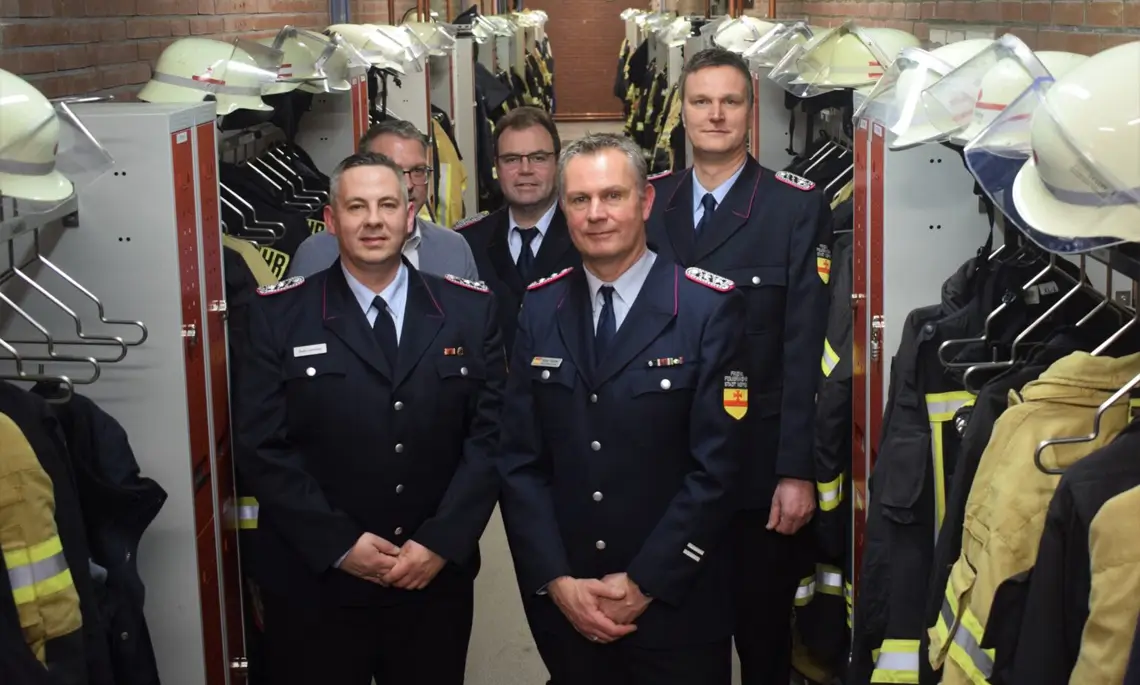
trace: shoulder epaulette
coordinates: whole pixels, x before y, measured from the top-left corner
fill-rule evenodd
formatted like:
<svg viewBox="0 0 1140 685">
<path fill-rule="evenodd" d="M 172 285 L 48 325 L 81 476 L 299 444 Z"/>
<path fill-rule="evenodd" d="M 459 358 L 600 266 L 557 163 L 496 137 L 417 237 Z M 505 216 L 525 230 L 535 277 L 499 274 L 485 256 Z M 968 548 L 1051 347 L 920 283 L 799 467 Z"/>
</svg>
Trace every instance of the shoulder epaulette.
<svg viewBox="0 0 1140 685">
<path fill-rule="evenodd" d="M 259 295 L 266 296 L 276 294 L 290 290 L 300 286 L 305 282 L 305 278 L 298 276 L 294 276 L 276 283 L 260 287 L 256 290 Z"/>
<path fill-rule="evenodd" d="M 453 230 L 461 230 L 480 221 L 490 214 L 486 211 L 482 211 L 474 215 L 460 220 L 453 226 Z"/>
<path fill-rule="evenodd" d="M 673 171 L 669 170 L 664 172 L 659 173 L 648 176 L 647 181 L 653 181 L 665 178 L 671 175 Z"/>
<path fill-rule="evenodd" d="M 567 267 L 561 271 L 539 279 L 528 285 L 527 290 L 534 290 L 556 281 L 562 278 L 573 271 L 575 267 Z"/>
<path fill-rule="evenodd" d="M 490 289 L 484 282 L 467 279 L 450 274 L 446 274 L 444 277 L 446 281 L 467 289 L 484 293 L 489 293 Z"/>
<path fill-rule="evenodd" d="M 776 179 L 801 191 L 809 191 L 815 188 L 815 183 L 808 179 L 788 171 L 779 171 L 774 174 Z"/>
<path fill-rule="evenodd" d="M 700 268 L 695 267 L 691 267 L 685 270 L 686 277 L 690 280 L 720 292 L 727 292 L 734 289 L 735 283 L 731 280 Z"/>
</svg>

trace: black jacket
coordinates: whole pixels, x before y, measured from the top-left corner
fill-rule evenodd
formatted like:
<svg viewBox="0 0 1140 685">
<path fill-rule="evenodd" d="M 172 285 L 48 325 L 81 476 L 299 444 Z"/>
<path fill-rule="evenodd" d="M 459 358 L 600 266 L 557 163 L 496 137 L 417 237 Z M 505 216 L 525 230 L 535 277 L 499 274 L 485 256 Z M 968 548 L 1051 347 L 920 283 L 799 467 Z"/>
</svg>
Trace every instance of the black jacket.
<svg viewBox="0 0 1140 685">
<path fill-rule="evenodd" d="M 454 228 L 469 242 L 480 276 L 495 295 L 501 331 L 508 356 L 512 349 L 518 322 L 518 315 L 528 283 L 520 275 L 511 254 L 508 241 L 509 221 L 509 209 L 505 207 L 473 221 L 462 222 Z M 536 255 L 533 268 L 534 280 L 560 271 L 568 267 L 581 265 L 581 257 L 571 241 L 562 209 L 557 207 Z"/>
<path fill-rule="evenodd" d="M 528 617 L 536 628 L 565 619 L 550 599 L 536 595 L 557 577 L 597 578 L 623 571 L 655 600 L 637 621 L 638 631 L 623 639 L 651 649 L 705 643 L 731 634 L 730 547 L 722 543 L 734 510 L 731 492 L 740 464 L 743 423 L 724 405 L 735 388 L 750 391 L 751 379 L 744 380 L 743 298 L 736 291 L 721 292 L 689 280 L 681 267 L 659 256 L 602 362 L 594 360 L 592 308 L 584 271 L 578 268 L 529 291 L 522 311 L 507 392 L 501 463 L 504 478 L 503 513 L 522 593 L 536 605 Z M 747 413 L 763 409 L 764 397 L 747 394 Z"/>
<path fill-rule="evenodd" d="M 8 416 L 20 428 L 52 482 L 55 496 L 55 518 L 66 561 L 79 597 L 83 623 L 82 638 L 69 636 L 68 656 L 52 660 L 60 664 L 57 679 L 66 671 L 70 676 L 57 682 L 93 685 L 116 685 L 110 658 L 107 632 L 89 562 L 91 557 L 84 520 L 84 514 L 66 444 L 58 422 L 48 404 L 40 397 L 4 381 L 0 381 L 0 412 Z M 86 672 L 80 673 L 75 667 L 86 661 Z M 64 660 L 70 662 L 66 668 L 61 665 Z"/>
<path fill-rule="evenodd" d="M 501 398 L 506 369 L 492 295 L 477 283 L 458 284 L 408 268 L 407 300 L 396 368 L 388 363 L 338 262 L 309 279 L 293 279 L 258 291 L 263 295 L 251 309 L 245 367 L 239 375 L 234 400 L 238 467 L 259 506 L 257 579 L 266 590 L 298 599 L 349 605 L 382 605 L 411 601 L 427 594 L 468 588 L 478 570 L 478 542 L 498 497 L 498 478 L 492 458 L 497 444 Z M 411 538 L 450 561 L 423 593 L 383 587 L 358 579 L 333 566 L 367 530 L 399 546 Z"/>
<path fill-rule="evenodd" d="M 804 380 L 818 378 L 830 300 L 821 263 L 821 250 L 828 250 L 832 242 L 831 212 L 823 193 L 790 184 L 749 157 L 739 177 L 717 210 L 707 231 L 694 240 L 693 209 L 693 170 L 653 179 L 657 194 L 649 224 L 649 242 L 660 247 L 660 256 L 685 266 L 702 268 L 734 281 L 746 301 L 750 396 L 756 402 L 747 415 L 749 465 L 741 475 L 741 509 L 767 509 L 780 476 L 815 481 L 813 450 L 816 383 Z"/>
<path fill-rule="evenodd" d="M 91 559 L 107 573 L 101 589 L 100 613 L 112 638 L 109 642 L 115 685 L 158 685 L 159 673 L 144 611 L 146 589 L 138 571 L 138 549 L 142 537 L 165 503 L 168 494 L 155 481 L 142 475 L 125 430 L 117 421 L 88 398 L 75 393 L 67 403 L 52 405 L 52 410 L 59 419 L 68 447 L 84 518 Z M 44 383 L 32 389 L 47 397 L 54 391 Z"/>
</svg>

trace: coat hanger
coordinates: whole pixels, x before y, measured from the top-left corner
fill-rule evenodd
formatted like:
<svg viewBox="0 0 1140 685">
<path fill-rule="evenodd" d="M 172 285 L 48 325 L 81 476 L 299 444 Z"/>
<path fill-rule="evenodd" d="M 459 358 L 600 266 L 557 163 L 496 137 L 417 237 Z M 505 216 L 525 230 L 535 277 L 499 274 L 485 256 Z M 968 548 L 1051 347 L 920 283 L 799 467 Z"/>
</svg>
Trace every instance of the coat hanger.
<svg viewBox="0 0 1140 685">
<path fill-rule="evenodd" d="M 1091 352 L 1091 356 L 1098 356 L 1102 354 L 1126 332 L 1135 326 L 1140 319 L 1140 307 L 1134 311 L 1132 318 L 1100 345 Z M 1140 286 L 1137 282 L 1133 282 L 1132 287 L 1132 302 L 1137 303 L 1137 294 L 1140 294 Z"/>
<path fill-rule="evenodd" d="M 1012 367 L 1019 361 L 1018 354 L 1018 349 L 1025 341 L 1029 334 L 1046 321 L 1072 298 L 1082 291 L 1088 291 L 1096 294 L 1099 300 L 1102 296 L 1087 285 L 1086 276 L 1086 258 L 1083 254 L 1080 258 L 1080 273 L 1073 288 L 1069 290 L 1045 312 L 1038 317 L 1019 333 L 1012 343 L 1010 349 L 1010 359 L 974 364 L 965 371 L 963 378 L 963 383 L 966 390 L 976 394 L 980 391 L 980 385 L 976 385 L 970 381 L 977 378 L 977 372 L 984 370 L 998 370 Z"/>
<path fill-rule="evenodd" d="M 1106 400 L 1097 409 L 1094 417 L 1092 433 L 1082 436 L 1062 437 L 1052 438 L 1040 442 L 1034 453 L 1034 462 L 1037 469 L 1043 473 L 1050 475 L 1059 475 L 1064 474 L 1065 468 L 1052 468 L 1044 465 L 1041 458 L 1044 451 L 1047 447 L 1054 445 L 1087 443 L 1095 440 L 1100 434 L 1102 417 L 1110 408 L 1116 405 L 1130 393 L 1140 382 L 1140 374 L 1138 374 Z M 1123 406 L 1127 410 L 1129 405 L 1126 401 Z"/>
<path fill-rule="evenodd" d="M 1056 272 L 1065 273 L 1056 268 L 1056 255 L 1051 254 L 1047 265 L 1022 286 L 1019 293 L 1007 293 L 1003 298 L 1003 302 L 986 316 L 982 336 L 974 338 L 949 339 L 943 342 L 938 349 L 939 360 L 947 368 L 967 368 L 977 363 L 972 361 L 962 362 L 951 361 L 953 355 L 949 353 L 971 344 L 989 344 L 991 340 L 991 328 L 996 318 L 1012 304 L 1020 299 L 1019 294 L 1027 291 L 1051 273 Z"/>
</svg>

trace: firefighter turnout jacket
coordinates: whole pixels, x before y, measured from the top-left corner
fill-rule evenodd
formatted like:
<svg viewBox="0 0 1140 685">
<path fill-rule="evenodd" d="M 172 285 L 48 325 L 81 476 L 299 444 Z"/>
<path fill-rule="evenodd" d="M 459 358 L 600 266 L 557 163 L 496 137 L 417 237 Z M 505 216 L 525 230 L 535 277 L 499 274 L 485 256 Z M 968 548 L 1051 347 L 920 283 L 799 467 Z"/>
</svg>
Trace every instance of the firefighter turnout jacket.
<svg viewBox="0 0 1140 685">
<path fill-rule="evenodd" d="M 81 633 L 82 621 L 78 594 L 72 579 L 55 519 L 55 502 L 52 483 L 28 441 L 17 425 L 6 415 L 0 413 L 0 546 L 25 642 L 37 660 L 52 671 L 65 670 L 56 674 L 57 682 L 86 682 Z"/>
<path fill-rule="evenodd" d="M 1020 393 L 1010 392 L 1010 407 L 998 421 L 982 458 L 966 507 L 961 553 L 951 570 L 937 624 L 930 631 L 930 665 L 942 669 L 942 684 L 959 685 L 985 683 L 994 671 L 994 650 L 983 648 L 983 635 L 991 615 L 996 589 L 1005 580 L 1030 569 L 1037 555 L 1047 508 L 1059 479 L 1037 469 L 1033 454 L 1041 442 L 1053 438 L 1091 434 L 1097 408 L 1140 371 L 1140 353 L 1120 358 L 1093 357 L 1086 352 L 1075 352 L 1052 365 L 1040 378 L 1027 384 Z M 1097 435 L 1087 442 L 1049 445 L 1040 458 L 1045 467 L 1065 469 L 1113 440 L 1128 424 L 1130 413 L 1127 401 L 1121 401 L 1103 414 Z"/>
</svg>

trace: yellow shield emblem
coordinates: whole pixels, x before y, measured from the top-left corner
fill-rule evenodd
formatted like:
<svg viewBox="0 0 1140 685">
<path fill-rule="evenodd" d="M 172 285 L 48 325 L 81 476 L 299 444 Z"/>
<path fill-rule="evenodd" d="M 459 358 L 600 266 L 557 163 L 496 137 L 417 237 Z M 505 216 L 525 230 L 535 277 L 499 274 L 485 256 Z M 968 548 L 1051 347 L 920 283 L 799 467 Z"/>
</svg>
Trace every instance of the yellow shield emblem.
<svg viewBox="0 0 1140 685">
<path fill-rule="evenodd" d="M 828 285 L 829 281 L 831 268 L 831 260 L 817 256 L 817 272 L 823 283 Z"/>
<path fill-rule="evenodd" d="M 748 407 L 748 378 L 742 371 L 732 371 L 724 377 L 723 394 L 723 406 L 726 412 L 736 420 L 740 420 L 746 415 Z"/>
<path fill-rule="evenodd" d="M 737 388 L 726 389 L 723 392 L 723 405 L 726 412 L 735 419 L 740 420 L 746 415 L 748 408 L 748 390 Z"/>
</svg>

